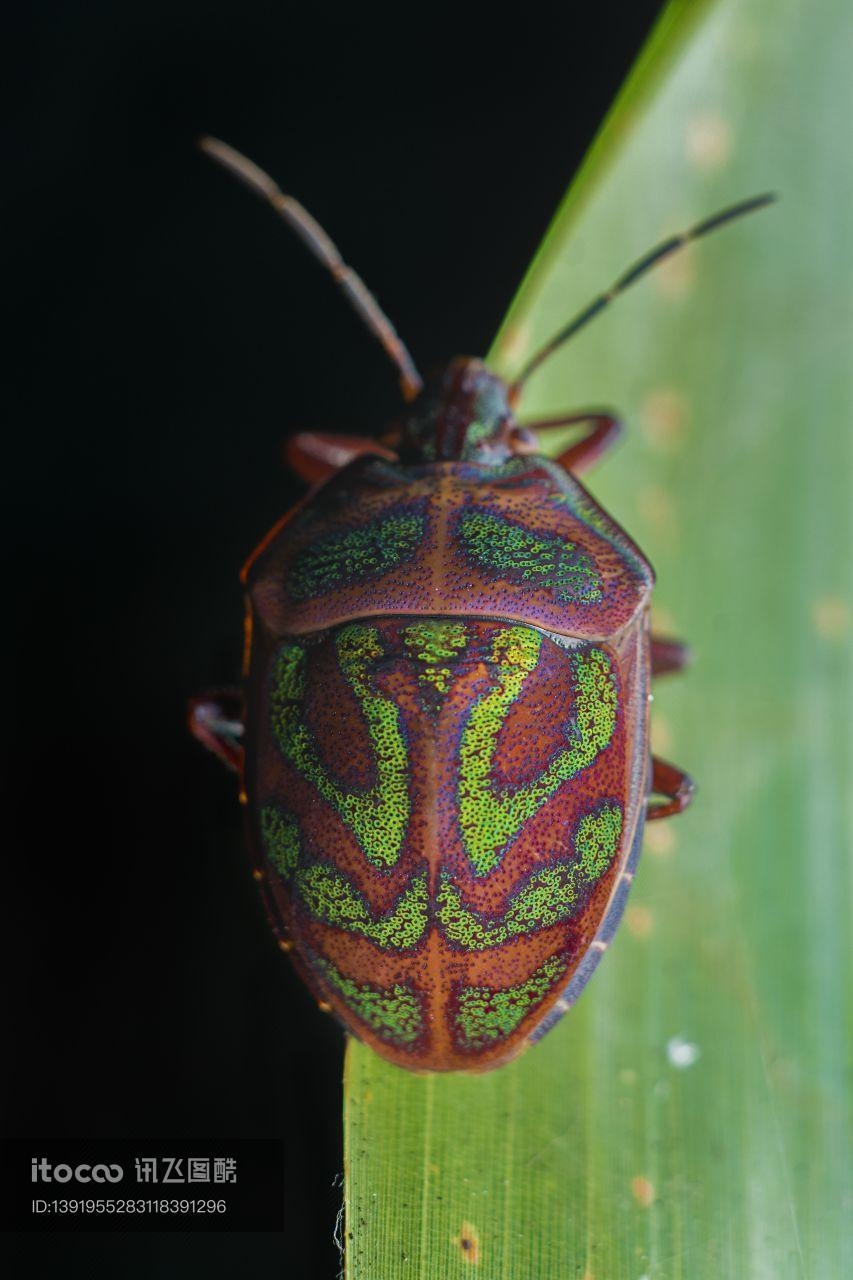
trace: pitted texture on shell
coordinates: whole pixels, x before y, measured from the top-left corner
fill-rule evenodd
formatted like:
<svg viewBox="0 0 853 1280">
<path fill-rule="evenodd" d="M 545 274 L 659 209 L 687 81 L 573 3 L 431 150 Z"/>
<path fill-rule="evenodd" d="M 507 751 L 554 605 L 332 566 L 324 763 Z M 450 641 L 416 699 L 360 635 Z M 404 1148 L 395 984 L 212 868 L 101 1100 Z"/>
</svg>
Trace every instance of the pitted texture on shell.
<svg viewBox="0 0 853 1280">
<path fill-rule="evenodd" d="M 597 934 L 636 831 L 647 762 L 636 757 L 642 736 L 626 711 L 644 696 L 641 628 L 617 647 L 593 642 L 565 648 L 523 623 L 427 617 L 364 618 L 317 636 L 276 639 L 260 628 L 253 658 L 250 739 L 258 744 L 249 779 L 255 836 L 267 859 L 275 909 L 297 946 L 308 981 L 353 1032 L 394 1061 L 433 1070 L 482 1068 L 513 1057 L 549 1014 Z"/>
<path fill-rule="evenodd" d="M 653 579 L 649 565 L 624 532 L 603 512 L 575 479 L 543 458 L 516 458 L 498 468 L 455 463 L 407 467 L 375 459 L 359 459 L 328 484 L 266 543 L 249 567 L 247 579 L 255 611 L 274 634 L 307 634 L 360 618 L 397 614 L 463 617 L 508 618 L 581 639 L 609 639 L 630 625 L 647 604 Z"/>
</svg>

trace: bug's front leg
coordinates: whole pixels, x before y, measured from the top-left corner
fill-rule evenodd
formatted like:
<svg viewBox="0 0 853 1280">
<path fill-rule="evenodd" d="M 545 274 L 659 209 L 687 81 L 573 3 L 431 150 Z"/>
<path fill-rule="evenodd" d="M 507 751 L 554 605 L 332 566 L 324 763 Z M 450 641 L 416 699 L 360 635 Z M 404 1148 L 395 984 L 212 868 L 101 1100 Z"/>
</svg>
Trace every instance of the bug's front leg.
<svg viewBox="0 0 853 1280">
<path fill-rule="evenodd" d="M 647 808 L 647 820 L 664 818 L 682 812 L 692 801 L 695 790 L 695 784 L 690 776 L 675 766 L 654 756 L 652 762 L 652 793 L 666 797 L 663 802 L 649 801 Z"/>
<path fill-rule="evenodd" d="M 612 446 L 623 432 L 623 424 L 615 415 L 606 412 L 584 411 L 567 416 L 522 424 L 536 434 L 573 425 L 587 424 L 587 430 L 580 440 L 573 444 L 556 458 L 557 463 L 572 473 L 578 474 L 590 467 Z"/>
<path fill-rule="evenodd" d="M 188 711 L 188 725 L 193 736 L 222 761 L 231 770 L 242 773 L 244 754 L 242 742 L 244 727 L 243 697 L 240 690 L 229 688 L 214 690 L 190 701 Z"/>
<path fill-rule="evenodd" d="M 301 479 L 312 485 L 324 482 L 342 468 L 357 458 L 367 455 L 395 461 L 398 456 L 372 438 L 332 433 L 310 432 L 301 432 L 287 440 L 284 449 L 286 461 Z"/>
</svg>

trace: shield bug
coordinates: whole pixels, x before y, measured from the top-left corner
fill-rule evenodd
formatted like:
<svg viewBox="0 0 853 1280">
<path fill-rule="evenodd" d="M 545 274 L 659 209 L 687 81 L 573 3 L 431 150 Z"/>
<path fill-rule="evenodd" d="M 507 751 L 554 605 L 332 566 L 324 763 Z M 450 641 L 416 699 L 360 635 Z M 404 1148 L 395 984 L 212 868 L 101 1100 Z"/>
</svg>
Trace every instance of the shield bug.
<svg viewBox="0 0 853 1280">
<path fill-rule="evenodd" d="M 526 381 L 541 363 L 642 275 L 681 246 L 770 201 L 767 195 L 733 206 L 652 250 L 567 325 L 507 384 L 474 358 L 455 359 L 424 385 L 409 353 L 375 300 L 310 215 L 250 161 L 217 140 L 204 139 L 202 149 L 266 199 L 324 264 L 397 367 L 408 412 L 380 439 L 301 433 L 288 443 L 288 460 L 313 489 L 264 539 L 243 569 L 247 611 L 244 687 L 197 698 L 189 708 L 192 732 L 240 775 L 256 876 L 274 931 L 322 1007 L 333 1010 L 347 1030 L 399 1065 L 418 1070 L 483 1070 L 502 1064 L 545 1033 L 578 997 L 615 931 L 636 869 L 646 819 L 661 819 L 685 809 L 694 789 L 686 773 L 649 753 L 649 679 L 684 665 L 684 646 L 649 634 L 649 605 L 654 573 L 643 553 L 577 480 L 620 434 L 618 418 L 602 411 L 521 425 L 513 412 Z M 554 461 L 540 453 L 539 434 L 573 423 L 582 435 Z"/>
</svg>

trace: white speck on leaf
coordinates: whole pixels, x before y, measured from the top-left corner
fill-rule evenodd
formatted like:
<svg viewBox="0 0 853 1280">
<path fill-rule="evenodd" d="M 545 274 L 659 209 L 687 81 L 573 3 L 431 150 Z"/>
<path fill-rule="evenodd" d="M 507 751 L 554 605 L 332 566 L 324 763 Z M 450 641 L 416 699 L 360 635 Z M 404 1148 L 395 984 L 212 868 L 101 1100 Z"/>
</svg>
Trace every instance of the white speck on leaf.
<svg viewBox="0 0 853 1280">
<path fill-rule="evenodd" d="M 668 1060 L 671 1065 L 679 1069 L 685 1069 L 695 1064 L 701 1055 L 701 1051 L 697 1045 L 686 1040 L 680 1036 L 674 1036 L 667 1042 L 666 1051 Z"/>
</svg>

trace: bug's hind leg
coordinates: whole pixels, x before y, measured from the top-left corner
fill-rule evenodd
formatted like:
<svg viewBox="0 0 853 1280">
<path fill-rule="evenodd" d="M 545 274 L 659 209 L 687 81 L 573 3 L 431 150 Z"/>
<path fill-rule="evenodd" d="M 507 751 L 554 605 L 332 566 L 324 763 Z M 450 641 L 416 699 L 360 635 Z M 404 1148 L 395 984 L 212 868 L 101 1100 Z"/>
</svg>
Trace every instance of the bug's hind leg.
<svg viewBox="0 0 853 1280">
<path fill-rule="evenodd" d="M 524 428 L 536 434 L 568 426 L 586 424 L 588 429 L 582 437 L 557 457 L 556 461 L 567 470 L 578 474 L 589 468 L 613 445 L 623 432 L 623 424 L 615 415 L 605 412 L 586 411 L 563 417 L 522 424 Z"/>
<path fill-rule="evenodd" d="M 649 801 L 647 808 L 647 820 L 664 818 L 681 812 L 689 806 L 694 796 L 695 784 L 690 776 L 675 766 L 654 756 L 653 758 L 652 781 L 651 792 L 666 798 L 663 802 Z"/>
<path fill-rule="evenodd" d="M 659 676 L 678 672 L 692 662 L 692 652 L 689 646 L 682 642 L 665 637 L 652 635 L 651 640 L 651 668 L 653 676 Z"/>
<path fill-rule="evenodd" d="M 398 456 L 372 438 L 331 433 L 301 432 L 290 438 L 286 443 L 284 449 L 286 461 L 299 477 L 310 484 L 322 483 L 356 458 L 370 455 L 394 461 Z"/>
<path fill-rule="evenodd" d="M 216 689 L 200 697 L 191 700 L 188 709 L 188 726 L 193 736 L 232 770 L 241 773 L 243 766 L 244 750 L 242 740 L 244 729 L 243 714 L 243 698 L 241 692 L 235 689 Z"/>
</svg>

